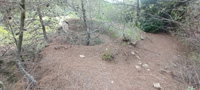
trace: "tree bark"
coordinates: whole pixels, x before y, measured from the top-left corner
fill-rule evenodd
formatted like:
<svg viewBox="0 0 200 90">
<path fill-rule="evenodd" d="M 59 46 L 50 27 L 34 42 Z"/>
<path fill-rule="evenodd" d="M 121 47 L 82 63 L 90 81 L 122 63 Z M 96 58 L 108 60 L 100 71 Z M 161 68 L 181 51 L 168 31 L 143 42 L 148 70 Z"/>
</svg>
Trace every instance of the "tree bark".
<svg viewBox="0 0 200 90">
<path fill-rule="evenodd" d="M 42 15 L 40 9 L 40 7 L 38 7 L 37 10 L 39 17 L 42 28 L 43 32 L 44 39 L 45 39 L 47 43 L 50 43 L 48 37 L 47 36 L 46 29 L 44 23 L 44 21 L 42 19 Z"/>
<path fill-rule="evenodd" d="M 22 66 L 21 63 L 21 56 L 20 58 L 21 54 L 21 51 L 23 39 L 23 34 L 25 19 L 25 0 L 21 0 L 21 4 L 20 4 L 22 9 L 21 12 L 21 19 L 20 24 L 21 22 L 20 26 L 20 30 L 18 43 L 17 48 L 16 57 L 15 61 L 16 59 L 16 64 L 18 68 L 21 73 L 25 74 L 25 75 L 29 80 L 29 81 L 35 85 L 36 85 L 37 81 L 27 72 L 25 70 Z"/>
<path fill-rule="evenodd" d="M 89 46 L 90 42 L 90 30 L 87 24 L 86 9 L 85 11 L 84 4 L 84 0 L 81 0 L 81 4 L 82 8 L 83 19 L 85 26 L 87 30 L 87 36 L 86 45 Z"/>
<path fill-rule="evenodd" d="M 19 38 L 17 47 L 18 49 L 18 53 L 21 54 L 22 46 L 23 38 L 23 34 L 25 22 L 25 0 L 21 0 L 21 5 L 20 3 L 22 10 L 21 11 L 21 15 L 20 24 L 21 22 L 20 27 Z"/>
<path fill-rule="evenodd" d="M 137 9 L 137 17 L 135 23 L 137 27 L 140 16 L 140 9 L 139 4 L 139 0 L 137 0 L 136 4 L 137 2 L 137 7 L 136 5 Z"/>
</svg>

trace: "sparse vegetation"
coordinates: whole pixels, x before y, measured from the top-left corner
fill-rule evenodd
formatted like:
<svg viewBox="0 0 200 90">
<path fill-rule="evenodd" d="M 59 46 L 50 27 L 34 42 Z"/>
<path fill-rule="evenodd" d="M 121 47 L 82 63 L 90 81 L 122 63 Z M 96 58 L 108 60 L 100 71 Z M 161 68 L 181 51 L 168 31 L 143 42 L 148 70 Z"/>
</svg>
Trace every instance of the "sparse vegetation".
<svg viewBox="0 0 200 90">
<path fill-rule="evenodd" d="M 178 45 L 167 46 L 174 49 L 174 55 L 168 55 L 173 56 L 172 60 L 176 59 L 171 67 L 172 71 L 172 76 L 179 81 L 186 82 L 189 86 L 186 90 L 196 90 L 200 89 L 200 34 L 199 26 L 200 22 L 200 16 L 199 6 L 200 0 L 181 0 L 177 1 L 169 0 L 98 0 L 0 0 L 0 68 L 0 79 L 6 77 L 4 81 L 6 87 L 8 83 L 14 84 L 19 81 L 22 76 L 16 74 L 17 69 L 23 74 L 25 75 L 27 80 L 23 80 L 20 82 L 29 82 L 26 87 L 27 90 L 31 87 L 28 86 L 35 86 L 30 84 L 38 85 L 35 76 L 30 75 L 32 74 L 38 64 L 40 53 L 44 48 L 52 49 L 51 45 L 57 45 L 61 44 L 65 48 L 55 49 L 54 47 L 55 53 L 63 50 L 63 52 L 69 50 L 63 45 L 79 46 L 78 49 L 83 47 L 88 49 L 93 48 L 98 52 L 107 45 L 110 48 L 106 51 L 95 54 L 97 59 L 109 61 L 118 60 L 120 62 L 126 61 L 126 63 L 131 63 L 141 59 L 151 58 L 155 56 L 158 57 L 162 57 L 162 54 L 169 50 L 158 52 L 162 49 L 166 49 L 161 46 L 157 46 L 155 50 L 151 50 L 155 45 L 162 45 L 162 43 L 173 44 L 174 42 L 167 39 L 163 43 L 161 40 L 157 40 L 157 42 L 153 42 L 152 39 L 163 36 L 168 38 L 158 32 L 170 34 L 181 38 L 182 41 L 188 45 L 184 48 L 191 48 L 182 55 L 183 51 L 179 51 Z M 87 56 L 90 52 L 85 52 L 85 57 L 80 59 L 88 59 L 93 55 Z M 120 47 L 121 51 L 114 49 L 114 44 Z M 142 52 L 141 56 L 145 54 L 146 56 L 140 57 L 140 52 L 137 53 L 133 50 L 138 50 Z M 147 37 L 141 41 L 141 34 L 147 35 Z M 77 54 L 81 52 L 75 52 L 78 50 L 71 50 L 71 52 Z M 74 85 L 77 90 L 78 80 Z M 158 33 L 160 36 L 150 37 Z M 116 84 L 112 79 L 111 81 L 112 85 Z M 142 32 L 146 32 L 155 34 L 147 34 Z M 51 57 L 57 62 L 57 58 Z M 158 66 L 162 66 L 160 61 Z M 0 85 L 0 89 L 5 88 Z M 117 42 L 121 41 L 119 46 Z M 86 45 L 89 47 L 81 46 L 81 45 Z M 180 52 L 180 58 L 177 52 Z M 64 32 L 66 28 L 68 32 Z M 136 46 L 136 42 L 140 44 Z M 116 55 L 119 51 L 120 55 Z M 139 45 L 144 46 L 139 48 Z M 152 55 L 151 57 L 146 54 Z M 51 67 L 57 67 L 56 65 Z M 138 65 L 137 69 L 140 69 Z M 78 76 L 84 76 L 83 74 Z M 49 53 L 47 52 L 44 56 Z M 64 22 L 66 27 L 64 27 Z M 98 47 L 99 49 L 93 47 Z"/>
<path fill-rule="evenodd" d="M 114 57 L 111 52 L 107 52 L 109 53 L 103 53 L 102 55 L 102 59 L 105 60 L 110 61 L 114 59 Z"/>
<path fill-rule="evenodd" d="M 196 90 L 192 87 L 194 86 L 187 86 L 189 87 L 185 90 Z"/>
</svg>

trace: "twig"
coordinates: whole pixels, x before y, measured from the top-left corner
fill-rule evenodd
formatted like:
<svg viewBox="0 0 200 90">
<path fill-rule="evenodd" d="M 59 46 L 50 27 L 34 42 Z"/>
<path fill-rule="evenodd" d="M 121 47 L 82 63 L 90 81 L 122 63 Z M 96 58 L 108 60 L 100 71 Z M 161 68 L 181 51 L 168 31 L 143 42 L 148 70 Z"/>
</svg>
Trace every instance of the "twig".
<svg viewBox="0 0 200 90">
<path fill-rule="evenodd" d="M 9 51 L 11 47 L 10 46 L 5 50 L 7 51 L 3 51 L 5 52 L 1 55 L 3 56 Z"/>
</svg>

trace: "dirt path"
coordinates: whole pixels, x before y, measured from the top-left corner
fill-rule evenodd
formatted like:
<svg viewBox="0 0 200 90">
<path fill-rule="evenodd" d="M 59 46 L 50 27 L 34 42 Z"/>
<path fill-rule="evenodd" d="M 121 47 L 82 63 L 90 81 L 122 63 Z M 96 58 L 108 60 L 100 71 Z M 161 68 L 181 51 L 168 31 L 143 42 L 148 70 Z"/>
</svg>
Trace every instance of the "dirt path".
<svg viewBox="0 0 200 90">
<path fill-rule="evenodd" d="M 72 45 L 74 46 L 66 45 L 61 45 L 57 43 L 51 43 L 49 47 L 45 48 L 42 52 L 43 58 L 40 62 L 37 71 L 37 79 L 39 80 L 39 84 L 35 90 L 158 90 L 153 87 L 153 83 L 160 83 L 161 87 L 165 90 L 183 90 L 185 89 L 182 84 L 178 83 L 175 79 L 174 81 L 168 71 L 161 71 L 170 67 L 170 62 L 178 59 L 181 54 L 179 51 L 179 46 L 173 38 L 168 35 L 164 34 L 143 34 L 147 37 L 138 43 L 136 47 L 132 47 L 128 45 L 120 45 L 113 42 L 107 43 L 102 45 L 90 46 L 86 46 Z M 111 51 L 118 50 L 113 61 L 108 61 L 102 60 L 102 55 L 107 49 Z M 85 55 L 85 58 L 80 58 L 80 55 Z M 131 54 L 131 52 L 135 52 L 135 54 Z"/>
</svg>

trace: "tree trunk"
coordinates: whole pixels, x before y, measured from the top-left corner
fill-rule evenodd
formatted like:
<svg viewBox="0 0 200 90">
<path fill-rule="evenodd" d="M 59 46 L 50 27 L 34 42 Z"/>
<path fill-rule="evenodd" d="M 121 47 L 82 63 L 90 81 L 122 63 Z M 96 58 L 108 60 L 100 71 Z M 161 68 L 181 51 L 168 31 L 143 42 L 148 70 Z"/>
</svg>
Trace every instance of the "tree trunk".
<svg viewBox="0 0 200 90">
<path fill-rule="evenodd" d="M 35 85 L 37 82 L 28 72 L 27 73 L 23 67 L 22 68 L 21 61 L 21 56 L 20 58 L 21 54 L 21 51 L 23 39 L 23 34 L 25 19 L 25 0 L 21 0 L 21 4 L 20 4 L 22 9 L 21 12 L 21 19 L 20 24 L 21 22 L 20 26 L 20 30 L 18 43 L 17 48 L 16 57 L 15 61 L 16 59 L 16 64 L 18 68 L 21 73 L 25 74 L 25 75 L 29 80 L 31 83 Z"/>
<path fill-rule="evenodd" d="M 46 29 L 44 23 L 42 19 L 42 15 L 40 9 L 40 7 L 38 7 L 37 10 L 39 17 L 42 28 L 43 32 L 44 39 L 45 39 L 47 43 L 50 43 L 48 37 L 47 36 Z"/>
<path fill-rule="evenodd" d="M 135 23 L 137 27 L 138 23 L 140 16 L 140 9 L 139 4 L 139 0 L 137 0 L 136 4 L 137 2 L 137 17 Z"/>
<path fill-rule="evenodd" d="M 20 3 L 22 10 L 21 11 L 21 15 L 20 24 L 21 22 L 20 27 L 19 38 L 17 47 L 18 49 L 18 53 L 21 54 L 22 47 L 23 37 L 24 26 L 25 24 L 24 25 L 25 21 L 25 0 L 21 0 L 21 5 Z"/>
<path fill-rule="evenodd" d="M 82 8 L 83 19 L 85 26 L 87 30 L 87 36 L 86 45 L 89 46 L 90 42 L 90 30 L 87 24 L 86 11 L 84 7 L 84 2 L 85 1 L 81 0 L 81 4 Z"/>
</svg>

